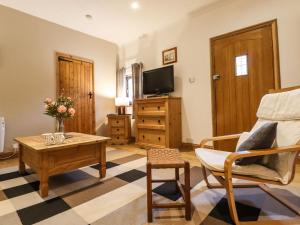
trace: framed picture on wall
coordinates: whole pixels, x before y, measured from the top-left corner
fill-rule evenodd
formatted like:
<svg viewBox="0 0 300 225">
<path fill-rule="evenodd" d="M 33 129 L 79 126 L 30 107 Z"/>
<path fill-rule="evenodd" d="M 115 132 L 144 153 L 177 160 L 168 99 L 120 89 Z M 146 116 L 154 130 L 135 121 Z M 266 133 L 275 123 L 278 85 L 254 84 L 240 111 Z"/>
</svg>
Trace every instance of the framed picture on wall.
<svg viewBox="0 0 300 225">
<path fill-rule="evenodd" d="M 177 47 L 175 47 L 173 48 L 167 49 L 162 52 L 162 57 L 163 65 L 165 65 L 175 63 L 177 62 Z"/>
</svg>

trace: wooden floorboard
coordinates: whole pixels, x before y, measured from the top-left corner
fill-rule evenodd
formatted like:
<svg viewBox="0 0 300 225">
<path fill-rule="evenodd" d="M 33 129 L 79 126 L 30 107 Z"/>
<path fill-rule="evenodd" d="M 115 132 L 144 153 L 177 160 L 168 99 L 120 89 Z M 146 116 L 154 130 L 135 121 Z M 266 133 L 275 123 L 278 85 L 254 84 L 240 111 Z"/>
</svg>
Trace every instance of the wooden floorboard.
<svg viewBox="0 0 300 225">
<path fill-rule="evenodd" d="M 189 161 L 192 166 L 201 166 L 201 165 L 195 154 L 195 153 L 192 149 L 184 148 L 179 150 L 183 159 Z M 128 145 L 114 145 L 110 146 L 113 147 L 117 149 L 124 150 L 132 152 L 136 154 L 147 155 L 147 150 L 145 149 L 140 148 L 136 145 L 135 144 L 132 144 Z"/>
<path fill-rule="evenodd" d="M 183 159 L 189 161 L 192 166 L 201 166 L 199 161 L 196 156 L 194 151 L 190 149 L 181 149 L 180 152 Z M 146 155 L 148 150 L 140 148 L 134 144 L 130 144 L 128 145 L 112 145 L 111 147 L 122 150 L 124 150 L 132 152 L 136 154 Z M 18 159 L 16 158 L 12 158 L 14 159 L 4 160 L 0 160 L 0 169 L 3 168 L 15 166 L 18 164 Z M 300 182 L 300 178 L 299 173 L 300 165 L 297 165 L 296 175 L 295 177 L 295 181 Z"/>
<path fill-rule="evenodd" d="M 11 158 L 13 159 L 0 160 L 0 169 L 10 167 L 17 166 L 18 164 L 18 158 Z"/>
</svg>

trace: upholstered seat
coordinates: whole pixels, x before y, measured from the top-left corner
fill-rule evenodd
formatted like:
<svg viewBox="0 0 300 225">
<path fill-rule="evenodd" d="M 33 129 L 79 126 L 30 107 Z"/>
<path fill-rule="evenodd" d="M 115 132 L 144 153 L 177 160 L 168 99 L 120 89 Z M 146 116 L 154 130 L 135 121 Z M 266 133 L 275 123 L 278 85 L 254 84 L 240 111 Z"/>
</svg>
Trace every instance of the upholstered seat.
<svg viewBox="0 0 300 225">
<path fill-rule="evenodd" d="M 197 148 L 195 151 L 197 157 L 200 161 L 202 165 L 203 165 L 211 171 L 224 172 L 224 165 L 226 158 L 232 153 L 230 152 L 223 151 L 201 148 Z M 235 165 L 232 167 L 232 173 L 234 174 L 251 176 L 274 181 L 279 181 L 283 183 L 284 183 L 284 181 L 280 175 L 274 170 L 268 168 L 264 166 L 256 164 L 252 164 L 252 165 L 243 166 Z"/>
</svg>

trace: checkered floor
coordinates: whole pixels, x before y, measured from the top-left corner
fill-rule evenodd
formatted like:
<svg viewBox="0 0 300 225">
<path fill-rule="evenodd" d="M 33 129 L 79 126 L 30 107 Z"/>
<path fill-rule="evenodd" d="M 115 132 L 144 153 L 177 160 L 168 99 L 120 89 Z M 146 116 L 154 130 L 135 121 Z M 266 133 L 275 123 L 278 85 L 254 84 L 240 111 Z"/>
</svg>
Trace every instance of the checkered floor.
<svg viewBox="0 0 300 225">
<path fill-rule="evenodd" d="M 109 149 L 107 157 L 107 176 L 103 180 L 98 179 L 98 164 L 56 176 L 50 178 L 50 188 L 49 197 L 42 199 L 38 193 L 39 182 L 37 180 L 36 174 L 29 171 L 25 176 L 20 176 L 14 167 L 0 170 L 0 225 L 40 224 L 67 225 L 101 225 L 137 225 L 146 223 L 146 179 L 145 166 L 146 160 L 144 156 L 131 153 L 123 150 Z M 185 222 L 184 217 L 184 210 L 174 209 L 155 210 L 154 214 L 155 224 L 204 224 L 215 225 L 232 224 L 230 219 L 224 190 L 207 190 L 203 181 L 200 167 L 191 167 L 191 186 L 193 209 L 193 217 L 191 222 Z M 250 189 L 240 189 L 236 190 L 238 212 L 241 220 L 249 220 L 254 221 L 268 219 L 295 219 L 296 215 L 266 194 L 255 188 Z M 153 185 L 154 200 L 158 202 L 175 201 L 181 201 L 181 195 L 177 192 L 174 183 L 162 183 Z M 291 191 L 285 190 L 278 190 L 293 200 L 295 204 L 300 205 L 300 193 L 299 188 Z M 170 178 L 174 177 L 174 170 L 165 169 L 155 171 L 153 176 L 157 179 Z M 213 177 L 208 178 L 213 181 Z"/>
</svg>

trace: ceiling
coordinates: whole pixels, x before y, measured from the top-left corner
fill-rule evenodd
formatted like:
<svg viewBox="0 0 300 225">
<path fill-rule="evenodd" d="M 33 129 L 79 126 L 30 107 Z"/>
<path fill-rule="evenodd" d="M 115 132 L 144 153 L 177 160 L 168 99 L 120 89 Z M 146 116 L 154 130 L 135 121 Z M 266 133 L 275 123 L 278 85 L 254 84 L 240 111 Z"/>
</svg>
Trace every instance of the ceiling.
<svg viewBox="0 0 300 225">
<path fill-rule="evenodd" d="M 189 13 L 208 6 L 209 5 L 221 0 L 135 0 L 139 3 L 140 8 L 135 10 L 130 7 L 133 0 L 0 0 L 0 4 L 4 5 L 29 14 L 55 23 L 78 31 L 122 45 L 136 39 L 146 33 L 152 32 L 168 25 L 184 17 Z M 94 18 L 90 19 L 86 18 L 87 13 Z"/>
</svg>

